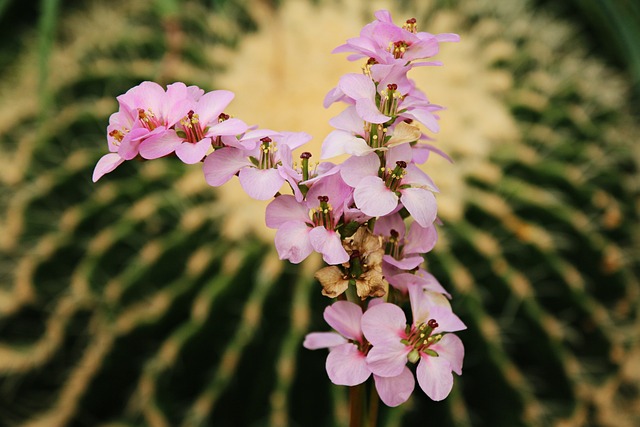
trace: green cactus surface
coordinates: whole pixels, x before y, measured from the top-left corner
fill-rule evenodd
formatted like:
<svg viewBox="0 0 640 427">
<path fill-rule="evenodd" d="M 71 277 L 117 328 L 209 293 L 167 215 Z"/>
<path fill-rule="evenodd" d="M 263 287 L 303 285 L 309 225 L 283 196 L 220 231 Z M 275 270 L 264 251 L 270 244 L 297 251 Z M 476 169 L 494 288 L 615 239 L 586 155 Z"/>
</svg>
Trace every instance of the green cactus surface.
<svg viewBox="0 0 640 427">
<path fill-rule="evenodd" d="M 405 406 L 380 409 L 381 426 L 640 426 L 640 167 L 639 127 L 629 102 L 630 78 L 606 64 L 579 33 L 540 6 L 524 1 L 343 2 L 335 0 L 115 1 L 43 2 L 38 21 L 13 24 L 18 44 L 3 41 L 0 77 L 0 426 L 347 426 L 347 388 L 331 385 L 324 368 L 326 352 L 305 350 L 301 344 L 308 331 L 328 330 L 321 313 L 328 303 L 313 275 L 322 264 L 315 256 L 296 266 L 278 259 L 258 204 L 206 186 L 200 166 L 187 166 L 172 158 L 126 163 L 94 184 L 90 179 L 95 162 L 107 151 L 106 126 L 117 105 L 115 97 L 146 79 L 165 84 L 180 80 L 210 90 L 235 85 L 238 106 L 248 105 L 256 109 L 260 126 L 282 130 L 305 130 L 304 113 L 312 126 L 321 104 L 280 104 L 297 81 L 286 58 L 288 43 L 311 36 L 315 19 L 329 32 L 347 31 L 339 25 L 350 20 L 356 31 L 381 7 L 391 8 L 397 22 L 415 15 L 423 31 L 462 33 L 462 43 L 443 47 L 445 68 L 425 72 L 441 77 L 424 91 L 435 91 L 433 102 L 447 106 L 436 144 L 456 159 L 452 165 L 434 158 L 433 177 L 442 190 L 440 241 L 426 257 L 428 268 L 451 293 L 453 308 L 469 328 L 458 335 L 465 344 L 464 370 L 446 401 L 435 403 L 418 389 Z M 265 59 L 246 66 L 233 60 L 257 42 L 265 41 Z M 320 50 L 308 64 L 323 73 L 322 60 L 341 61 L 355 73 L 361 65 Z M 319 81 L 296 85 L 291 95 L 304 97 Z"/>
</svg>

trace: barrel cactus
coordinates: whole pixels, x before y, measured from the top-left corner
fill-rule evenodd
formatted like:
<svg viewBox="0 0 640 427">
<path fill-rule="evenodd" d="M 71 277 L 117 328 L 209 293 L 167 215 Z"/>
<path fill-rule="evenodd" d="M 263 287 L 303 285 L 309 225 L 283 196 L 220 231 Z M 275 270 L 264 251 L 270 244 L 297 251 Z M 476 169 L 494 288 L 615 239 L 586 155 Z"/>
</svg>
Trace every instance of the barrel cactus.
<svg viewBox="0 0 640 427">
<path fill-rule="evenodd" d="M 321 142 L 333 112 L 321 111 L 322 98 L 342 73 L 358 68 L 328 52 L 359 29 L 375 9 L 367 1 L 183 1 L 132 2 L 115 0 L 106 5 L 95 1 L 57 13 L 55 42 L 48 48 L 30 29 L 21 29 L 25 44 L 2 74 L 0 85 L 0 206 L 0 425 L 57 426 L 346 425 L 345 389 L 331 385 L 324 372 L 324 355 L 300 347 L 306 331 L 322 329 L 321 313 L 327 302 L 313 276 L 320 263 L 315 257 L 298 266 L 279 261 L 263 223 L 262 206 L 228 188 L 214 190 L 203 182 L 201 170 L 170 161 L 127 162 L 98 184 L 91 184 L 91 171 L 104 149 L 106 123 L 115 106 L 114 97 L 143 80 L 184 81 L 209 89 L 225 87 L 238 93 L 232 108 L 249 122 L 276 129 L 306 130 Z M 381 425 L 502 426 L 632 426 L 640 424 L 640 319 L 640 255 L 637 121 L 629 110 L 628 81 L 588 52 L 588 45 L 571 27 L 525 2 L 397 2 L 396 16 L 415 16 L 427 32 L 460 32 L 463 42 L 440 53 L 446 67 L 421 74 L 434 101 L 447 106 L 437 144 L 456 160 L 453 166 L 437 159 L 427 165 L 440 188 L 441 240 L 427 258 L 429 269 L 453 295 L 454 307 L 469 329 L 460 335 L 467 349 L 464 370 L 447 401 L 436 403 L 417 393 L 406 407 L 382 410 Z"/>
</svg>

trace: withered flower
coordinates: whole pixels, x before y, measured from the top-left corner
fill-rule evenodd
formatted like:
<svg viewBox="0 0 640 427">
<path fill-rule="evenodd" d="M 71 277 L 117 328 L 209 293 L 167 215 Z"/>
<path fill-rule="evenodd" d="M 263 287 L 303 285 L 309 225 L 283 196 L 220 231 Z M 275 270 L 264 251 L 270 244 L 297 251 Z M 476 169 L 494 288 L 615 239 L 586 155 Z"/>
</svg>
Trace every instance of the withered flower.
<svg viewBox="0 0 640 427">
<path fill-rule="evenodd" d="M 361 226 L 352 236 L 343 240 L 343 246 L 349 255 L 351 260 L 339 266 L 330 266 L 322 268 L 314 275 L 320 282 L 323 287 L 323 295 L 334 298 L 345 292 L 351 283 L 355 285 L 357 295 L 363 300 L 369 297 L 380 297 L 385 295 L 389 286 L 382 273 L 382 258 L 384 253 L 382 237 L 373 235 L 367 226 Z"/>
</svg>

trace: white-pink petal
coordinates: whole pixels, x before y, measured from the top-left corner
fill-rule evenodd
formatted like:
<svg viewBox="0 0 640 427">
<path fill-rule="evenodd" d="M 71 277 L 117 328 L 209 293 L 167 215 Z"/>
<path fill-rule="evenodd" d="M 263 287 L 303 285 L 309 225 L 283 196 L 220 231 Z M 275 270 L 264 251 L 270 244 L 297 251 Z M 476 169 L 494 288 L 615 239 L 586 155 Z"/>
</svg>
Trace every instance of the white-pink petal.
<svg viewBox="0 0 640 427">
<path fill-rule="evenodd" d="M 327 264 L 334 265 L 345 263 L 349 260 L 349 256 L 343 246 L 339 235 L 334 231 L 328 230 L 323 226 L 318 226 L 309 231 L 309 236 L 310 242 L 315 251 L 319 252 L 323 255 L 323 259 Z"/>
<path fill-rule="evenodd" d="M 313 252 L 313 248 L 310 243 L 308 234 L 311 229 L 304 222 L 293 221 L 282 224 L 278 229 L 275 238 L 275 244 L 280 260 L 287 259 L 296 265 L 305 259 Z"/>
<path fill-rule="evenodd" d="M 230 147 L 224 147 L 215 151 L 206 157 L 203 166 L 204 173 L 206 182 L 212 186 L 219 186 L 223 184 L 233 177 L 239 170 L 248 166 L 252 166 L 252 164 L 245 156 L 242 150 Z"/>
<path fill-rule="evenodd" d="M 211 147 L 211 139 L 207 137 L 196 143 L 195 144 L 185 141 L 176 148 L 175 152 L 178 158 L 182 161 L 187 164 L 195 164 L 199 162 L 204 158 Z"/>
<path fill-rule="evenodd" d="M 314 350 L 324 348 L 332 348 L 344 344 L 348 342 L 346 338 L 337 333 L 333 332 L 314 332 L 306 335 L 302 346 L 310 350 Z"/>
<path fill-rule="evenodd" d="M 363 156 L 372 152 L 373 150 L 366 142 L 365 140 L 348 132 L 340 130 L 334 130 L 325 139 L 322 144 L 321 157 L 323 160 L 345 154 L 349 154 L 357 156 Z"/>
<path fill-rule="evenodd" d="M 377 176 L 378 170 L 380 167 L 380 161 L 378 157 L 375 153 L 373 153 L 363 156 L 357 156 L 348 158 L 342 165 L 340 172 L 345 183 L 352 187 L 356 188 L 362 179 L 369 176 Z"/>
<path fill-rule="evenodd" d="M 412 216 L 417 223 L 423 227 L 428 227 L 435 221 L 437 214 L 437 203 L 435 197 L 431 191 L 420 188 L 407 188 L 400 190 L 401 194 L 400 200 Z"/>
<path fill-rule="evenodd" d="M 402 270 L 411 270 L 417 267 L 424 262 L 424 258 L 421 256 L 406 257 L 399 260 L 397 260 L 390 255 L 384 255 L 383 260 L 387 263 Z"/>
<path fill-rule="evenodd" d="M 362 383 L 368 379 L 371 373 L 367 365 L 365 355 L 353 344 L 349 343 L 333 348 L 326 359 L 326 367 L 329 378 L 334 384 L 339 385 L 354 386 Z"/>
<path fill-rule="evenodd" d="M 434 401 L 440 401 L 446 398 L 449 394 L 453 386 L 453 376 L 451 370 L 451 366 L 448 360 L 443 357 L 434 357 L 423 354 L 416 370 L 416 376 L 419 384 L 423 391 Z"/>
<path fill-rule="evenodd" d="M 440 341 L 430 347 L 432 349 L 437 352 L 439 356 L 449 361 L 452 371 L 459 375 L 462 375 L 462 370 L 464 355 L 464 346 L 460 338 L 453 334 L 445 334 Z"/>
<path fill-rule="evenodd" d="M 305 222 L 309 218 L 308 213 L 308 209 L 302 204 L 296 201 L 295 197 L 290 195 L 281 195 L 276 198 L 267 206 L 265 214 L 265 219 L 267 227 L 272 228 L 278 228 L 286 222 L 291 221 Z"/>
<path fill-rule="evenodd" d="M 390 342 L 384 345 L 372 347 L 367 355 L 367 364 L 372 373 L 384 377 L 394 377 L 400 374 L 406 366 L 408 353 L 411 351 L 411 347 L 403 345 L 399 341 L 393 345 Z"/>
<path fill-rule="evenodd" d="M 205 136 L 214 136 L 239 135 L 243 133 L 248 129 L 248 125 L 241 120 L 235 118 L 231 118 L 218 123 L 216 123 L 208 128 Z"/>
<path fill-rule="evenodd" d="M 364 334 L 368 341 L 375 346 L 390 343 L 399 343 L 403 336 L 406 325 L 406 317 L 402 309 L 395 304 L 385 303 L 383 304 L 378 304 L 366 310 L 361 319 L 361 327 Z"/>
<path fill-rule="evenodd" d="M 234 93 L 226 90 L 215 90 L 205 94 L 198 100 L 197 107 L 197 111 L 199 115 L 199 120 L 203 123 L 216 122 L 218 117 L 234 98 Z"/>
<path fill-rule="evenodd" d="M 359 116 L 366 122 L 379 124 L 384 123 L 390 120 L 391 118 L 381 113 L 373 100 L 369 98 L 361 98 L 356 100 L 356 110 Z"/>
<path fill-rule="evenodd" d="M 331 327 L 345 337 L 352 340 L 362 342 L 363 338 L 362 332 L 360 324 L 363 313 L 361 307 L 352 302 L 346 301 L 338 301 L 326 307 L 324 311 L 324 319 Z"/>
<path fill-rule="evenodd" d="M 374 380 L 376 389 L 380 398 L 384 404 L 390 407 L 396 407 L 408 400 L 415 387 L 415 380 L 412 372 L 405 366 L 403 370 L 398 376 L 392 377 L 382 377 L 374 374 Z"/>
<path fill-rule="evenodd" d="M 432 224 L 427 227 L 422 227 L 418 222 L 413 222 L 410 227 L 405 243 L 404 250 L 404 254 L 423 254 L 432 250 L 438 240 L 438 235 L 434 224 Z"/>
<path fill-rule="evenodd" d="M 398 206 L 398 196 L 386 186 L 382 179 L 376 176 L 369 176 L 362 179 L 359 183 L 354 192 L 354 199 L 357 207 L 365 214 L 373 217 L 382 216 L 389 214 Z"/>
<path fill-rule="evenodd" d="M 240 170 L 239 175 L 239 180 L 242 187 L 249 196 L 257 200 L 267 200 L 273 197 L 280 189 L 286 180 L 280 175 L 277 169 L 259 169 L 252 167 L 248 167 Z"/>
<path fill-rule="evenodd" d="M 157 159 L 173 153 L 178 146 L 184 141 L 179 137 L 174 130 L 168 130 L 168 131 L 157 134 L 150 137 L 141 142 L 139 148 L 139 152 L 142 157 L 146 159 Z"/>
<path fill-rule="evenodd" d="M 114 170 L 119 165 L 125 161 L 119 154 L 115 153 L 108 153 L 100 158 L 95 167 L 93 172 L 92 181 L 95 182 L 101 178 L 104 175 Z"/>
</svg>

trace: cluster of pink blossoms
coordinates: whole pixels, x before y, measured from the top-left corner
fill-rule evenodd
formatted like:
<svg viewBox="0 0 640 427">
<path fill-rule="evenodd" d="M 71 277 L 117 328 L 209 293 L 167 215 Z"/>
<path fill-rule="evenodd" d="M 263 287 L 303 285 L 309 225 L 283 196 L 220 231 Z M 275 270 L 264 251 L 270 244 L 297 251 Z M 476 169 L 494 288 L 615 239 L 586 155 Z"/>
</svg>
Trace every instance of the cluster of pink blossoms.
<svg viewBox="0 0 640 427">
<path fill-rule="evenodd" d="M 375 21 L 365 26 L 359 35 L 333 51 L 351 53 L 349 60 L 365 59 L 362 73 L 345 74 L 325 98 L 325 108 L 336 102 L 346 103 L 346 108 L 329 122 L 335 129 L 323 140 L 321 158 L 325 160 L 341 155 L 351 156 L 340 165 L 325 161 L 310 167 L 310 152 L 303 152 L 295 162 L 292 153 L 312 139 L 307 133 L 280 132 L 252 127 L 224 113 L 234 95 L 224 89 L 206 93 L 197 87 L 174 82 L 165 89 L 153 82 L 144 82 L 118 97 L 119 111 L 111 116 L 107 131 L 109 152 L 98 161 L 93 176 L 94 182 L 123 162 L 134 158 L 151 159 L 174 155 L 186 164 L 202 163 L 206 183 L 218 187 L 236 176 L 249 196 L 259 200 L 273 199 L 266 209 L 266 226 L 276 229 L 275 246 L 280 258 L 298 264 L 314 252 L 320 253 L 327 265 L 315 274 L 326 296 L 340 299 L 324 311 L 325 321 L 338 332 L 309 333 L 303 345 L 310 349 L 329 348 L 326 368 L 332 383 L 351 386 L 361 384 L 372 375 L 379 395 L 385 404 L 395 407 L 408 399 L 416 384 L 408 364 L 419 363 L 415 371 L 421 389 L 435 401 L 447 397 L 453 385 L 453 373 L 461 374 L 464 347 L 454 332 L 466 329 L 447 301 L 450 295 L 423 266 L 423 255 L 432 250 L 437 241 L 437 186 L 418 165 L 425 163 L 433 151 L 447 157 L 427 141 L 431 141 L 418 125 L 434 133 L 439 131 L 438 112 L 444 108 L 432 103 L 407 75 L 413 67 L 442 65 L 429 59 L 439 52 L 439 43 L 459 41 L 458 35 L 418 32 L 413 18 L 400 27 L 394 24 L 388 11 L 377 11 Z M 414 319 L 409 325 L 399 304 L 409 299 Z M 279 193 L 286 182 L 292 194 Z"/>
</svg>

